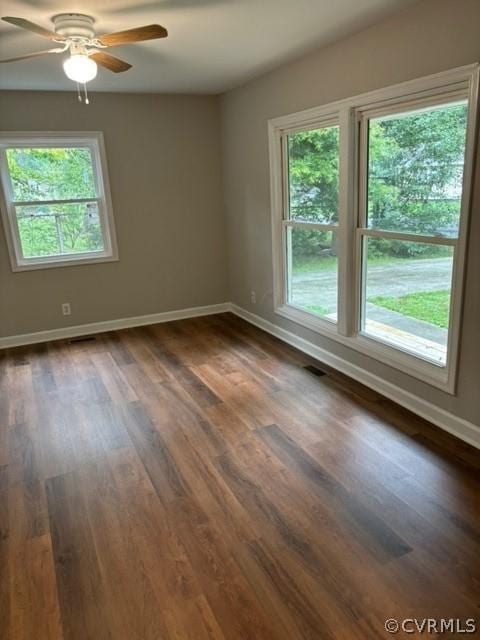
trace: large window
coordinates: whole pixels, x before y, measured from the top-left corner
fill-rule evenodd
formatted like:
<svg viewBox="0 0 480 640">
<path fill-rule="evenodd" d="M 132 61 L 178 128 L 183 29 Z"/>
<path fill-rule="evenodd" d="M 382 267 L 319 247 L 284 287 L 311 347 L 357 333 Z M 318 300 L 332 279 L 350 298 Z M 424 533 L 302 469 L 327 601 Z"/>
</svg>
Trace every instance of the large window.
<svg viewBox="0 0 480 640">
<path fill-rule="evenodd" d="M 270 145 L 274 252 L 275 310 L 280 314 L 446 390 L 454 392 L 456 356 L 460 328 L 462 286 L 477 99 L 478 69 L 475 65 L 270 121 Z"/>
<path fill-rule="evenodd" d="M 12 263 L 14 270 L 49 267 L 82 262 L 109 260 L 116 258 L 115 240 L 103 145 L 101 134 L 35 134 L 15 135 L 7 134 L 0 137 L 0 169 L 4 199 L 4 220 Z"/>
</svg>

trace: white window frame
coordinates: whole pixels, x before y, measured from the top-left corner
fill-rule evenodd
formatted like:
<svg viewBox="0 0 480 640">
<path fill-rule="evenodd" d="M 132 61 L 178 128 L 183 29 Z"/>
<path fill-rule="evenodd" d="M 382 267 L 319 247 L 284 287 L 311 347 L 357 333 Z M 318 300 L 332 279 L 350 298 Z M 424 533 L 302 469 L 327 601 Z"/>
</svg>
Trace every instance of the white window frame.
<svg viewBox="0 0 480 640">
<path fill-rule="evenodd" d="M 118 261 L 118 253 L 110 190 L 103 132 L 0 132 L 0 153 L 1 211 L 12 271 L 16 272 L 30 270 L 71 266 L 91 263 Z M 20 205 L 25 206 L 38 204 L 40 201 L 14 202 L 13 194 L 6 156 L 6 149 L 13 147 L 38 148 L 47 147 L 64 148 L 81 147 L 90 149 L 96 192 L 96 198 L 41 201 L 42 204 L 59 204 L 97 201 L 97 203 L 104 246 L 104 250 L 81 253 L 75 253 L 27 258 L 23 257 L 15 208 Z"/>
<path fill-rule="evenodd" d="M 300 112 L 268 120 L 271 201 L 274 311 L 279 315 L 451 394 L 455 394 L 462 311 L 467 236 L 471 202 L 472 176 L 477 127 L 479 67 L 477 63 L 414 80 Z M 360 331 L 360 312 L 362 277 L 361 238 L 364 232 L 360 231 L 361 201 L 364 193 L 365 167 L 360 156 L 362 121 L 376 111 L 398 107 L 402 109 L 420 104 L 437 104 L 443 100 L 455 100 L 455 96 L 468 99 L 469 104 L 459 235 L 455 243 L 447 356 L 446 365 L 437 364 L 366 335 Z M 287 303 L 286 224 L 286 152 L 285 141 L 289 133 L 314 128 L 333 118 L 338 118 L 340 129 L 338 247 L 338 321 L 334 323 Z M 413 234 L 400 234 L 412 241 L 423 237 Z M 442 240 L 442 244 L 450 244 L 450 239 Z"/>
</svg>

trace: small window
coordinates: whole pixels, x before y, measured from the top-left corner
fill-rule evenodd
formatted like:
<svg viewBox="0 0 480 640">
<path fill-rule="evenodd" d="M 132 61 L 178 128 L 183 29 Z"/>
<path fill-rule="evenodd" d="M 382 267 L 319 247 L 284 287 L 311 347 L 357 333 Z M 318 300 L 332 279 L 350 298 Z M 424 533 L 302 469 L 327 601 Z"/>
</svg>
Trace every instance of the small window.
<svg viewBox="0 0 480 640">
<path fill-rule="evenodd" d="M 115 238 L 102 134 L 31 134 L 25 135 L 8 134 L 0 137 L 0 160 L 1 178 L 5 203 L 3 214 L 13 270 L 20 270 L 113 260 L 117 259 Z"/>
</svg>

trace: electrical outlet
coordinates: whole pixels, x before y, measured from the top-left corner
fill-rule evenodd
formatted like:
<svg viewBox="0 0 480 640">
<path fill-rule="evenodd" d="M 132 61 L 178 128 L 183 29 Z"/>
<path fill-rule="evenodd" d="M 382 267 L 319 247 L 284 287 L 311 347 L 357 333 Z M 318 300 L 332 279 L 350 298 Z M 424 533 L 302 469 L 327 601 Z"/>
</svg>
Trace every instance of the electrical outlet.
<svg viewBox="0 0 480 640">
<path fill-rule="evenodd" d="M 67 303 L 62 303 L 61 307 L 62 311 L 63 316 L 67 316 L 71 315 L 71 310 L 70 303 L 66 302 Z"/>
<path fill-rule="evenodd" d="M 251 293 L 251 303 L 256 304 L 256 292 L 252 290 Z"/>
</svg>

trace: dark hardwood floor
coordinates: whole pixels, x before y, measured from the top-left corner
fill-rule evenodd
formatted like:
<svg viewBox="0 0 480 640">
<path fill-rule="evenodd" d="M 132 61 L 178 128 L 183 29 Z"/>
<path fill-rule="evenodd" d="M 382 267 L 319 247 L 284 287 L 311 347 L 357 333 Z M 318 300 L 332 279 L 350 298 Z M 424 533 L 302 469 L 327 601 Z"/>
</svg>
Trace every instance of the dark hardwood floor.
<svg viewBox="0 0 480 640">
<path fill-rule="evenodd" d="M 156 639 L 229 640 L 362 639 L 390 637 L 383 628 L 386 618 L 479 618 L 480 583 L 480 457 L 478 452 L 365 388 L 336 373 L 229 314 L 98 335 L 90 340 L 62 341 L 0 352 L 0 639 L 5 640 L 151 640 Z"/>
</svg>

